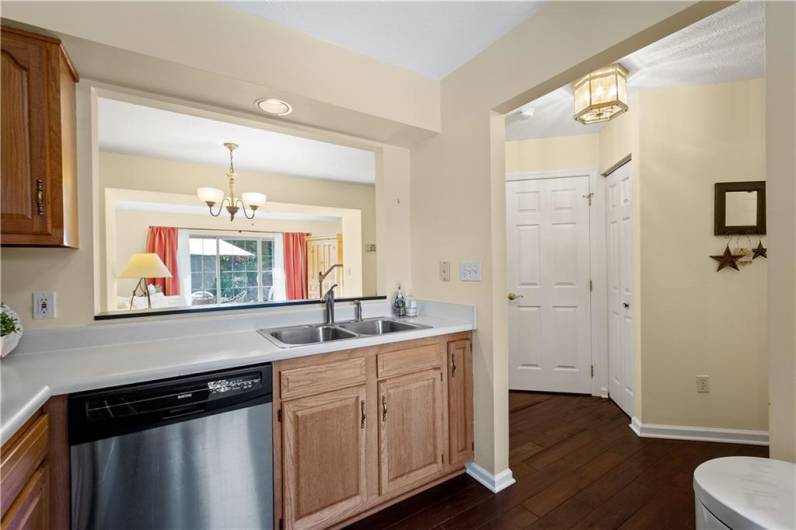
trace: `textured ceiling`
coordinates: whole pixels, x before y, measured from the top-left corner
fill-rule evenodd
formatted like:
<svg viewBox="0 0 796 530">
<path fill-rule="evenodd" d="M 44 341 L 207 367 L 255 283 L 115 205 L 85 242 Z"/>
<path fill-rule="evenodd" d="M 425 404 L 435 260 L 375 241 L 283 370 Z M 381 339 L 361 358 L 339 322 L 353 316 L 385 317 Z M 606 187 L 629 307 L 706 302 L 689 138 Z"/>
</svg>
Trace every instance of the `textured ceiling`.
<svg viewBox="0 0 796 530">
<path fill-rule="evenodd" d="M 694 84 L 707 84 L 764 77 L 765 61 L 765 7 L 763 2 L 745 1 L 731 6 L 619 60 L 630 71 L 629 86 L 631 93 L 640 90 Z M 506 115 L 506 140 L 588 134 L 600 131 L 602 124 L 583 126 L 573 119 L 573 101 L 570 86 L 564 86 L 526 105 L 521 109 L 533 109 L 533 117 L 525 119 L 517 112 Z"/>
<path fill-rule="evenodd" d="M 268 19 L 316 38 L 371 57 L 381 62 L 403 67 L 433 79 L 440 79 L 453 71 L 493 43 L 539 9 L 541 1 L 319 1 L 246 1 L 227 3 L 235 7 Z"/>
</svg>

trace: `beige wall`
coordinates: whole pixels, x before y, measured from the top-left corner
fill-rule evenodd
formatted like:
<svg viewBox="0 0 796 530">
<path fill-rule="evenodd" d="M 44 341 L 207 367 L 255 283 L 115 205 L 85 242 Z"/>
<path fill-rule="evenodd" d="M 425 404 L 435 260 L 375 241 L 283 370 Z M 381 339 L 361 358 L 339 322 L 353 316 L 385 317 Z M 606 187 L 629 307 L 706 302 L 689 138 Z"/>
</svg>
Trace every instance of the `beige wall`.
<svg viewBox="0 0 796 530">
<path fill-rule="evenodd" d="M 508 467 L 508 431 L 505 278 L 505 148 L 501 131 L 504 124 L 496 125 L 491 110 L 509 111 L 593 69 L 617 59 L 722 7 L 715 3 L 701 4 L 691 9 L 687 3 L 652 2 L 618 3 L 550 3 L 442 82 L 442 133 L 418 144 L 412 151 L 412 274 L 416 294 L 423 298 L 474 304 L 478 313 L 478 330 L 474 337 L 476 462 L 490 472 L 500 472 Z M 450 261 L 454 272 L 462 260 L 480 261 L 483 270 L 481 283 L 462 283 L 454 276 L 450 282 L 438 281 L 438 262 Z M 616 10 L 622 11 L 622 24 L 616 24 Z M 577 41 L 560 38 L 564 35 L 578 35 Z"/>
<path fill-rule="evenodd" d="M 239 96 L 223 101 L 225 107 L 250 111 L 255 97 L 272 96 L 283 97 L 296 105 L 291 120 L 308 122 L 325 119 L 330 113 L 336 118 L 339 130 L 374 117 L 389 121 L 396 135 L 401 132 L 400 124 L 429 131 L 439 130 L 439 83 L 406 69 L 380 62 L 367 56 L 311 37 L 262 17 L 254 16 L 221 2 L 187 2 L 171 1 L 149 2 L 23 2 L 3 2 L 3 17 L 115 48 L 114 55 L 101 55 L 83 41 L 71 42 L 75 54 L 80 54 L 79 69 L 86 68 L 94 78 L 127 85 L 148 90 L 162 89 L 164 93 L 191 92 L 191 99 L 210 102 L 202 86 L 195 86 L 202 72 L 216 73 L 227 79 L 224 84 L 205 77 L 200 84 L 216 87 L 215 101 L 224 100 L 229 93 Z M 133 76 L 125 76 L 117 63 L 123 51 L 135 52 L 137 59 L 151 57 L 171 63 L 170 77 L 184 76 L 168 92 L 152 68 L 137 68 Z M 190 67 L 194 71 L 186 73 L 183 67 Z"/>
<path fill-rule="evenodd" d="M 599 135 L 599 170 L 601 174 L 620 161 L 626 156 L 634 151 L 633 141 L 637 138 L 637 125 L 638 101 L 634 94 L 630 98 L 628 111 L 605 124 Z"/>
<path fill-rule="evenodd" d="M 599 167 L 600 145 L 600 134 L 585 134 L 583 135 L 544 138 L 506 142 L 506 173 L 554 171 L 559 170 L 595 170 Z"/>
<path fill-rule="evenodd" d="M 269 201 L 275 202 L 344 208 L 362 210 L 362 246 L 376 242 L 376 223 L 375 186 L 370 185 L 260 173 L 239 170 L 237 184 L 240 191 L 259 191 L 267 194 Z M 150 158 L 102 151 L 99 158 L 100 187 L 153 191 L 193 195 L 197 187 L 212 185 L 223 186 L 225 168 L 188 162 Z M 362 282 L 364 295 L 377 295 L 377 270 L 376 253 L 362 252 Z M 249 221 L 237 220 L 237 225 L 246 225 Z"/>
<path fill-rule="evenodd" d="M 768 176 L 767 193 L 769 244 L 772 250 L 769 267 L 769 328 L 769 347 L 770 457 L 796 462 L 796 265 L 796 151 L 794 147 L 796 143 L 796 3 L 769 2 L 766 6 L 766 132 L 767 136 L 766 159 Z"/>
<path fill-rule="evenodd" d="M 409 174 L 411 165 L 410 150 L 394 146 L 385 146 L 377 152 L 376 195 L 376 239 L 380 242 L 376 254 L 378 276 L 376 283 L 378 293 L 388 295 L 394 292 L 399 283 L 408 294 L 412 294 L 412 273 L 411 268 L 412 258 L 410 217 L 411 213 L 411 202 L 410 181 L 405 177 Z"/>
<path fill-rule="evenodd" d="M 645 423 L 687 425 L 740 429 L 767 430 L 767 260 L 759 259 L 739 272 L 731 270 L 716 271 L 716 263 L 707 256 L 722 253 L 728 238 L 713 236 L 713 210 L 714 182 L 766 180 L 765 144 L 765 101 L 763 80 L 755 80 L 703 86 L 660 89 L 640 93 L 638 131 L 640 157 L 633 174 L 639 184 L 641 285 L 641 420 Z M 711 394 L 696 394 L 695 376 L 705 374 L 711 377 Z"/>
</svg>

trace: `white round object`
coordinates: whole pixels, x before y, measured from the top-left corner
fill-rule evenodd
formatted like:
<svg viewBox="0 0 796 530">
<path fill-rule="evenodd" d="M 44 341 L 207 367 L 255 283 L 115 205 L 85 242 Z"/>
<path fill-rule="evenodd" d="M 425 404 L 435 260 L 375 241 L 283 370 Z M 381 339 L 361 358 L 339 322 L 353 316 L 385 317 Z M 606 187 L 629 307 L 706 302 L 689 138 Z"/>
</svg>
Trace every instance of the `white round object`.
<svg viewBox="0 0 796 530">
<path fill-rule="evenodd" d="M 694 473 L 694 488 L 697 502 L 701 504 L 727 527 L 734 530 L 747 529 L 796 529 L 796 464 L 772 459 L 748 457 L 726 457 L 708 461 L 698 466 Z"/>
<path fill-rule="evenodd" d="M 293 109 L 290 104 L 283 100 L 275 98 L 262 98 L 255 101 L 255 103 L 259 109 L 265 113 L 276 116 L 285 116 L 291 113 Z"/>
</svg>

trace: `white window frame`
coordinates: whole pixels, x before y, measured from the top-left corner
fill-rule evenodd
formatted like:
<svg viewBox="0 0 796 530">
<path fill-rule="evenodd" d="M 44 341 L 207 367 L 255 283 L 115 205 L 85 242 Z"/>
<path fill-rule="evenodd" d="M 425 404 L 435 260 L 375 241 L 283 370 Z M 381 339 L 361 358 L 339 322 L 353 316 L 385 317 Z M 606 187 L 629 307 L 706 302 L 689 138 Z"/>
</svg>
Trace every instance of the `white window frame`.
<svg viewBox="0 0 796 530">
<path fill-rule="evenodd" d="M 192 289 L 191 280 L 192 270 L 190 264 L 190 238 L 216 239 L 216 296 L 218 305 L 225 305 L 220 301 L 221 297 L 221 274 L 218 247 L 220 239 L 253 240 L 257 242 L 257 284 L 258 300 L 249 303 L 266 303 L 270 300 L 265 300 L 262 277 L 264 271 L 262 261 L 262 240 L 273 240 L 273 259 L 272 274 L 274 291 L 273 300 L 284 299 L 286 288 L 284 284 L 285 279 L 283 269 L 284 265 L 283 252 L 283 234 L 276 232 L 263 232 L 256 235 L 243 234 L 233 231 L 220 231 L 181 229 L 180 234 L 185 246 L 184 257 L 181 261 L 188 266 L 182 270 L 187 270 L 187 280 L 182 280 L 185 287 L 188 305 L 190 305 Z"/>
</svg>

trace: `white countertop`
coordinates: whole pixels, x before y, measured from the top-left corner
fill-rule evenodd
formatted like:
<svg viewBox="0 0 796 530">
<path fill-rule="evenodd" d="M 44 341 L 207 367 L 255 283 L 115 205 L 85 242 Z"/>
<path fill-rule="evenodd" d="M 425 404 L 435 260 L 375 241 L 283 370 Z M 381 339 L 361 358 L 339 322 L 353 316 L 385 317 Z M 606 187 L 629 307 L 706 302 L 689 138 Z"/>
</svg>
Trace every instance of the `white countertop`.
<svg viewBox="0 0 796 530">
<path fill-rule="evenodd" d="M 97 345 L 49 351 L 14 354 L 0 361 L 0 443 L 5 443 L 38 409 L 51 396 L 158 379 L 336 351 L 354 347 L 362 347 L 466 331 L 475 330 L 475 318 L 462 318 L 462 312 L 453 311 L 443 316 L 436 316 L 444 311 L 437 311 L 407 320 L 432 327 L 380 336 L 361 337 L 290 348 L 280 348 L 259 334 L 255 328 L 225 332 L 210 333 L 115 344 Z M 267 324 L 258 327 L 275 327 Z"/>
</svg>

